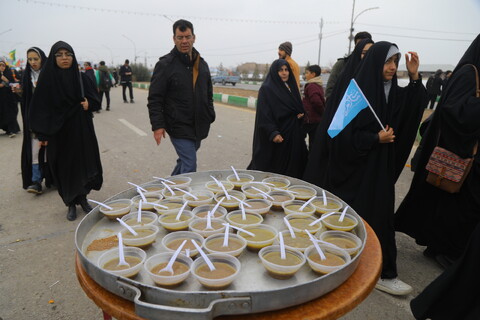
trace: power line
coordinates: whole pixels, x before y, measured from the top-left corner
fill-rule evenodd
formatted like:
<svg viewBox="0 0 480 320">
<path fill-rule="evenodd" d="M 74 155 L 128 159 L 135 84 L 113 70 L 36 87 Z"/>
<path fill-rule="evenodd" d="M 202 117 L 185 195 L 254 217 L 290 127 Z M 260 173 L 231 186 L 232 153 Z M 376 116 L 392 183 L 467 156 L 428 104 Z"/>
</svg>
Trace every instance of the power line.
<svg viewBox="0 0 480 320">
<path fill-rule="evenodd" d="M 179 18 L 200 20 L 229 22 L 250 23 L 284 24 L 292 24 L 305 25 L 318 24 L 320 21 L 297 21 L 275 20 L 251 19 L 228 18 L 216 17 L 189 16 L 168 14 L 164 13 L 135 11 L 112 9 L 92 7 L 83 6 L 66 4 L 54 2 L 35 0 L 16 0 L 22 2 L 35 4 L 49 6 L 53 6 L 62 8 L 105 12 L 117 14 L 135 15 L 159 17 L 165 18 L 173 22 L 171 18 Z M 327 21 L 328 24 L 339 24 L 339 21 Z"/>
<path fill-rule="evenodd" d="M 357 25 L 371 26 L 376 27 L 389 28 L 406 30 L 419 31 L 427 32 L 442 33 L 458 34 L 465 35 L 475 35 L 475 37 L 478 33 L 455 32 L 453 31 L 433 30 L 432 30 L 416 28 L 411 28 L 398 26 L 384 25 L 373 24 L 357 23 Z"/>
<path fill-rule="evenodd" d="M 390 34 L 382 33 L 376 33 L 376 32 L 373 34 L 380 35 L 389 36 L 405 38 L 416 39 L 428 40 L 441 41 L 447 41 L 466 42 L 471 42 L 474 40 L 472 39 L 451 39 L 439 38 L 425 37 L 421 37 L 405 35 Z"/>
</svg>

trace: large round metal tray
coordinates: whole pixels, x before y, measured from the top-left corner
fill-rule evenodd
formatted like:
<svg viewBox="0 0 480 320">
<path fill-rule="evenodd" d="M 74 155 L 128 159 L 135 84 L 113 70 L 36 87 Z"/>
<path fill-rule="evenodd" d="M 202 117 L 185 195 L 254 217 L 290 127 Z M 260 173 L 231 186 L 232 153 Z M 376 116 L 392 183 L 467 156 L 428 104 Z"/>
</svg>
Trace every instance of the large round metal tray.
<svg viewBox="0 0 480 320">
<path fill-rule="evenodd" d="M 353 210 L 349 211 L 358 218 L 360 224 L 353 230 L 363 243 L 361 249 L 351 262 L 335 272 L 322 276 L 315 274 L 306 263 L 295 276 L 286 280 L 278 280 L 269 276 L 264 269 L 256 253 L 245 251 L 239 258 L 242 263 L 242 270 L 239 276 L 227 290 L 214 291 L 205 289 L 191 276 L 180 286 L 174 289 L 167 289 L 156 286 L 143 270 L 133 279 L 116 276 L 97 267 L 98 253 L 87 252 L 86 248 L 94 239 L 114 234 L 122 229 L 121 224 L 105 219 L 96 206 L 78 225 L 75 238 L 77 251 L 82 265 L 89 276 L 101 286 L 111 292 L 135 303 L 135 310 L 138 315 L 148 319 L 210 319 L 220 315 L 254 313 L 280 309 L 300 304 L 317 298 L 338 287 L 355 271 L 366 242 L 366 230 L 361 218 Z M 192 178 L 191 189 L 203 188 L 205 183 L 213 176 L 219 180 L 225 180 L 232 172 L 231 170 L 192 173 L 184 175 Z M 284 214 L 272 210 L 267 216 L 264 222 L 284 230 L 282 221 Z M 156 242 L 146 250 L 148 256 L 165 251 L 160 240 L 167 232 L 162 227 Z M 246 170 L 237 171 L 252 174 L 257 182 L 265 178 L 279 175 L 265 172 Z M 131 198 L 137 194 L 133 187 L 108 199 Z M 285 176 L 294 185 L 307 185 L 316 189 L 318 194 L 322 192 L 321 188 L 297 179 Z M 327 195 L 337 198 L 345 204 L 341 199 L 326 191 Z"/>
</svg>

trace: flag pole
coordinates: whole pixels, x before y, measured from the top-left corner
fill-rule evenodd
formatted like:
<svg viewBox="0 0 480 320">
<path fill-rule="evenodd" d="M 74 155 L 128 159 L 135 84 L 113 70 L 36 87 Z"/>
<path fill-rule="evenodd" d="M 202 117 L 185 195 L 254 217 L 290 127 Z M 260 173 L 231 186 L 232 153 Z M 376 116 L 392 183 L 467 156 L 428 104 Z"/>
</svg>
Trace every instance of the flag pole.
<svg viewBox="0 0 480 320">
<path fill-rule="evenodd" d="M 387 132 L 387 131 L 383 125 L 375 112 L 372 107 L 370 103 L 363 93 L 363 92 L 358 84 L 354 78 L 352 78 L 356 85 L 360 90 L 359 90 L 365 100 L 368 104 L 368 106 L 372 112 L 382 129 L 383 131 Z"/>
</svg>

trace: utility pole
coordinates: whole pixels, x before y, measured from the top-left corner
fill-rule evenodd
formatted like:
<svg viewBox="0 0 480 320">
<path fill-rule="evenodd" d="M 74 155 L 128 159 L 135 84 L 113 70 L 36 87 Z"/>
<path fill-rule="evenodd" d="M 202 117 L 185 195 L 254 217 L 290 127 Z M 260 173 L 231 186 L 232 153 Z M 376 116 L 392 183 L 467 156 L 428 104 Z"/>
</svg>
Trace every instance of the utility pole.
<svg viewBox="0 0 480 320">
<path fill-rule="evenodd" d="M 352 12 L 351 19 L 350 33 L 349 38 L 348 36 L 349 42 L 348 55 L 350 55 L 351 51 L 351 44 L 354 38 L 353 34 L 354 28 L 353 30 L 354 16 L 355 0 L 353 0 Z"/>
<path fill-rule="evenodd" d="M 324 21 L 323 20 L 323 16 L 321 19 L 320 25 L 319 42 L 318 60 L 318 62 L 317 64 L 320 66 L 321 49 L 322 37 L 323 36 L 322 33 Z"/>
</svg>

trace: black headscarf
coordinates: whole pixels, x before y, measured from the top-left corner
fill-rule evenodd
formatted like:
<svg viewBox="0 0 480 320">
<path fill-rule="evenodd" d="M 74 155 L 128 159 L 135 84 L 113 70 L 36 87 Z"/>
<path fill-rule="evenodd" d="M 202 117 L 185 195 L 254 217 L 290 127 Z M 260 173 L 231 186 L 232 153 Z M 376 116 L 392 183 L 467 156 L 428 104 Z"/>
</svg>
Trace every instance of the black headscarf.
<svg viewBox="0 0 480 320">
<path fill-rule="evenodd" d="M 73 49 L 67 42 L 59 41 L 53 45 L 39 78 L 35 94 L 32 100 L 31 121 L 31 128 L 33 132 L 38 133 L 43 136 L 50 136 L 55 134 L 63 125 L 65 120 L 75 113 L 81 110 L 80 102 L 83 101 L 82 85 L 77 61 L 74 55 L 71 67 L 67 69 L 62 69 L 57 66 L 55 54 L 61 49 L 65 49 L 69 52 L 74 53 Z"/>
<path fill-rule="evenodd" d="M 369 38 L 361 40 L 355 47 L 354 50 L 348 59 L 344 67 L 337 80 L 330 96 L 327 102 L 326 107 L 330 116 L 331 114 L 330 122 L 335 112 L 336 111 L 345 91 L 348 86 L 350 81 L 353 77 L 357 68 L 362 60 L 362 54 L 364 47 L 368 44 L 373 44 L 374 42 Z"/>
<path fill-rule="evenodd" d="M 248 167 L 249 169 L 273 172 L 298 177 L 302 175 L 306 159 L 306 147 L 303 134 L 301 131 L 301 121 L 296 116 L 304 111 L 297 84 L 288 62 L 282 59 L 273 61 L 268 74 L 259 91 L 255 124 L 252 160 Z M 278 72 L 282 66 L 287 66 L 289 73 L 289 79 L 284 83 L 278 74 Z M 285 141 L 281 143 L 273 143 L 272 140 L 276 134 L 280 134 Z"/>
<path fill-rule="evenodd" d="M 28 108 L 28 104 L 30 103 L 32 97 L 33 91 L 33 85 L 31 80 L 31 76 L 32 70 L 30 65 L 27 61 L 27 65 L 24 71 L 22 79 L 22 115 L 24 118 L 24 125 L 28 125 L 26 119 L 28 116 L 26 112 Z M 41 65 L 40 70 L 42 70 L 45 65 L 47 60 L 47 56 L 45 55 L 44 51 L 37 47 L 32 47 L 27 50 L 27 56 L 29 52 L 36 52 L 39 56 L 41 60 Z M 24 127 L 24 131 L 30 131 L 25 128 Z"/>
</svg>

